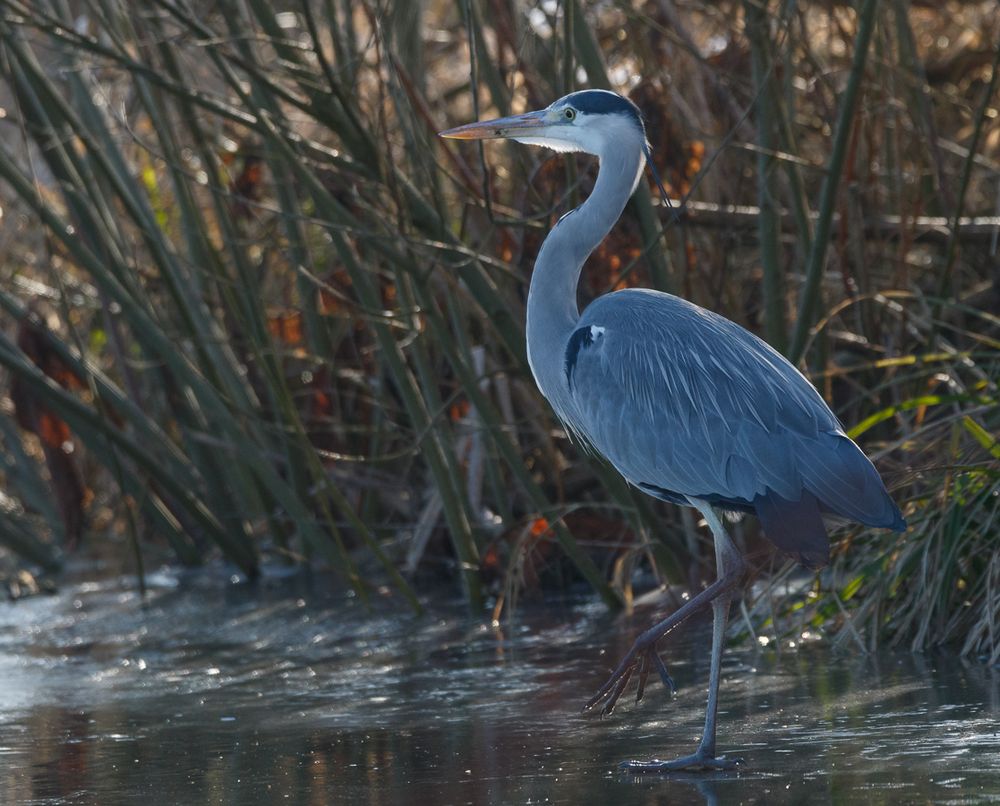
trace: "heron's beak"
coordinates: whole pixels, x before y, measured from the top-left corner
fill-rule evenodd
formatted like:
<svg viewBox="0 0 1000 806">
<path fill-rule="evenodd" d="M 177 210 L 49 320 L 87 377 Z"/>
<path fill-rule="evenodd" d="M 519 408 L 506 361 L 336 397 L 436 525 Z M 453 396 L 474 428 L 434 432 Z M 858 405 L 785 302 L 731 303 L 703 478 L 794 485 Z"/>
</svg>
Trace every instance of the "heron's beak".
<svg viewBox="0 0 1000 806">
<path fill-rule="evenodd" d="M 440 132 L 439 136 L 453 139 L 472 140 L 528 136 L 547 125 L 546 120 L 546 110 L 539 110 L 519 115 L 468 124 Z"/>
</svg>

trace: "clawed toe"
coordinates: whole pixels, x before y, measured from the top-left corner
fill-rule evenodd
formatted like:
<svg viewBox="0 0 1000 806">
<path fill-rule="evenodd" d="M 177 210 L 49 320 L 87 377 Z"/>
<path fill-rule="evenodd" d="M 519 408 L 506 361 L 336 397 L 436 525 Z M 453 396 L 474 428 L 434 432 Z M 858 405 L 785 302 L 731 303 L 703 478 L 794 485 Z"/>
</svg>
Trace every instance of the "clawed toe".
<svg viewBox="0 0 1000 806">
<path fill-rule="evenodd" d="M 668 672 L 666 667 L 662 660 L 659 656 L 655 649 L 651 648 L 648 653 L 654 664 L 665 687 L 670 691 L 671 695 L 676 694 L 676 686 L 674 681 Z"/>
<path fill-rule="evenodd" d="M 691 755 L 668 761 L 656 759 L 648 761 L 631 760 L 622 762 L 619 766 L 622 771 L 634 773 L 657 773 L 679 771 L 720 771 L 733 770 L 744 763 L 743 759 L 739 757 L 728 758 L 724 756 L 717 757 L 701 753 L 696 753 Z"/>
<path fill-rule="evenodd" d="M 636 702 L 640 701 L 644 695 L 647 678 L 651 669 L 655 669 L 663 684 L 673 695 L 676 691 L 676 686 L 665 665 L 653 646 L 645 648 L 634 647 L 621 662 L 604 685 L 585 705 L 584 710 L 590 710 L 603 701 L 602 715 L 611 714 L 633 675 L 637 676 Z"/>
</svg>

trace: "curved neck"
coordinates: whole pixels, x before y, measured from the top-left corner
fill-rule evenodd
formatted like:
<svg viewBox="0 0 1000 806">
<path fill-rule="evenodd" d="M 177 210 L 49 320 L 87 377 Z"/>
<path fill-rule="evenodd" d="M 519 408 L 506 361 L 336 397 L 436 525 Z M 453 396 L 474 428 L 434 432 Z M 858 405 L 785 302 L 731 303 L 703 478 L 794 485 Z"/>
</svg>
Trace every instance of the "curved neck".
<svg viewBox="0 0 1000 806">
<path fill-rule="evenodd" d="M 527 342 L 529 363 L 541 391 L 551 401 L 561 385 L 563 356 L 566 341 L 578 323 L 577 287 L 582 267 L 587 258 L 605 237 L 619 217 L 638 182 L 642 168 L 641 142 L 625 143 L 618 141 L 607 154 L 599 155 L 600 167 L 594 190 L 584 203 L 559 221 L 544 241 L 537 257 L 529 289 L 527 308 Z"/>
</svg>

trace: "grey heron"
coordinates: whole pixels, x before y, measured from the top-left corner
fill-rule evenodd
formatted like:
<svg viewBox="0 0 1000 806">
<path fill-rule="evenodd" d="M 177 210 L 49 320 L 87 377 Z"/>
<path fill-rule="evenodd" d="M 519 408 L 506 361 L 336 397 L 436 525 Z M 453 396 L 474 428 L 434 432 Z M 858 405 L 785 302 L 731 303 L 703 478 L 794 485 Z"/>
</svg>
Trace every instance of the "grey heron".
<svg viewBox="0 0 1000 806">
<path fill-rule="evenodd" d="M 569 94 L 541 110 L 441 131 L 443 137 L 462 139 L 507 138 L 564 152 L 581 151 L 598 157 L 600 166 L 594 190 L 583 204 L 560 219 L 541 246 L 531 279 L 527 304 L 527 348 L 530 367 L 539 388 L 569 432 L 608 459 L 630 484 L 659 499 L 698 509 L 713 534 L 718 578 L 674 613 L 642 634 L 587 706 L 611 710 L 634 675 L 640 699 L 649 673 L 655 669 L 669 687 L 673 684 L 656 650 L 656 643 L 692 614 L 712 604 L 713 637 L 705 725 L 695 753 L 670 761 L 628 761 L 622 766 L 636 772 L 681 769 L 729 769 L 740 760 L 716 755 L 716 723 L 721 662 L 730 601 L 747 565 L 722 524 L 717 509 L 757 514 L 768 540 L 809 566 L 822 566 L 829 558 L 829 540 L 822 516 L 826 513 L 873 526 L 903 531 L 906 523 L 870 460 L 853 441 L 812 384 L 782 355 L 740 325 L 676 296 L 648 289 L 625 289 L 599 297 L 579 312 L 576 289 L 584 262 L 615 224 L 639 182 L 650 152 L 640 111 L 631 101 L 611 91 L 586 90 Z"/>
</svg>

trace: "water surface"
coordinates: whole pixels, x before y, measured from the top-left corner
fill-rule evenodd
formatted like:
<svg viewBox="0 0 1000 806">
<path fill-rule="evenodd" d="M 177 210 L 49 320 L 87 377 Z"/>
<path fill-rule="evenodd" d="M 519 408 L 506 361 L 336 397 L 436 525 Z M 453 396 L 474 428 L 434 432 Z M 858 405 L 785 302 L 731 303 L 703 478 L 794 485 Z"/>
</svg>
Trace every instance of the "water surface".
<svg viewBox="0 0 1000 806">
<path fill-rule="evenodd" d="M 608 616 L 595 602 L 521 606 L 515 622 L 497 629 L 465 615 L 460 605 L 434 604 L 419 618 L 387 596 L 365 606 L 353 598 L 325 594 L 328 580 L 274 576 L 252 585 L 204 572 L 154 574 L 145 605 L 130 578 L 65 586 L 58 595 L 0 604 L 0 804 L 208 803 L 217 804 L 325 803 L 414 804 L 568 803 L 982 803 L 1000 801 L 1000 690 L 994 670 L 946 655 L 881 654 L 869 656 L 809 644 L 792 649 L 738 647 L 726 653 L 719 733 L 719 751 L 739 755 L 747 762 L 738 773 L 634 777 L 616 770 L 622 758 L 672 757 L 691 752 L 700 734 L 707 669 L 708 623 L 695 623 L 665 647 L 664 656 L 679 687 L 675 697 L 652 685 L 638 707 L 626 697 L 611 718 L 582 714 L 580 708 L 652 615 L 645 613 L 630 621 Z"/>
</svg>

